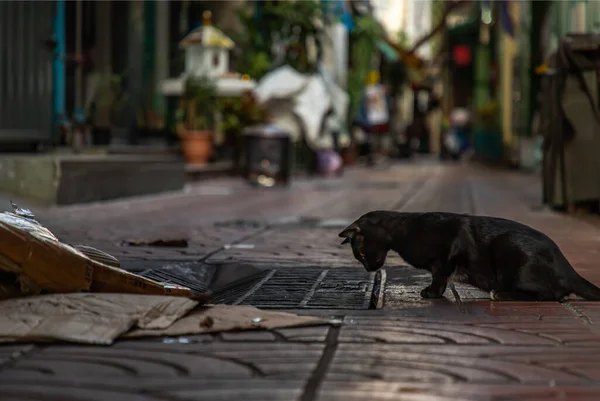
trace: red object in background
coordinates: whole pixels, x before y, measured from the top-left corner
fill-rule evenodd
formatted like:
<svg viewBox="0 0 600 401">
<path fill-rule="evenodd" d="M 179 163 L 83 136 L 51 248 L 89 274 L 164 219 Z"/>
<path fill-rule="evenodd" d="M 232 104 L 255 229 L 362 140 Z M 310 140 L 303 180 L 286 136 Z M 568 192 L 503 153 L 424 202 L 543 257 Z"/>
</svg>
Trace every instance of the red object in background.
<svg viewBox="0 0 600 401">
<path fill-rule="evenodd" d="M 456 64 L 460 66 L 465 66 L 470 64 L 472 60 L 472 56 L 470 47 L 465 45 L 459 45 L 454 47 L 453 52 L 453 57 Z"/>
</svg>

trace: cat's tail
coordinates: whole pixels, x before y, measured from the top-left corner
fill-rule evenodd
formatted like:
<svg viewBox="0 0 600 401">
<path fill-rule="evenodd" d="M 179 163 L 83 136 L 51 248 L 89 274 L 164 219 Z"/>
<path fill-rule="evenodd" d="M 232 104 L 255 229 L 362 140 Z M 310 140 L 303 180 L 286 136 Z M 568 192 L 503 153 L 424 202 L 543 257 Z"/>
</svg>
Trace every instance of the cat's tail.
<svg viewBox="0 0 600 401">
<path fill-rule="evenodd" d="M 587 300 L 592 301 L 600 301 L 600 288 L 590 282 L 583 277 L 579 276 L 573 289 L 573 293 Z"/>
</svg>

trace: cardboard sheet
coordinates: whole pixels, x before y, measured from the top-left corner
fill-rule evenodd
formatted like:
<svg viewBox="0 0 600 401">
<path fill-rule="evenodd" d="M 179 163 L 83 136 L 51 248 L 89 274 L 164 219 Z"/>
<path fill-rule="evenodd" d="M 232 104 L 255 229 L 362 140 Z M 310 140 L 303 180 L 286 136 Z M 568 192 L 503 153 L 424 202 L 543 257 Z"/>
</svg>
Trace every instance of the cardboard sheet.
<svg viewBox="0 0 600 401">
<path fill-rule="evenodd" d="M 94 344 L 110 344 L 122 334 L 135 327 L 142 329 L 166 329 L 195 307 L 199 303 L 183 297 L 155 296 L 126 294 L 105 294 L 77 293 L 75 294 L 55 294 L 11 299 L 0 302 L 0 342 L 11 341 L 63 341 Z"/>
<path fill-rule="evenodd" d="M 82 291 L 89 291 L 99 293 L 128 293 L 152 295 L 164 295 L 190 297 L 205 301 L 209 298 L 207 294 L 196 294 L 189 288 L 173 285 L 165 285 L 118 268 L 119 263 L 117 259 L 99 250 L 84 246 L 73 247 L 60 242 L 52 233 L 30 217 L 6 212 L 0 212 L 0 271 L 16 275 L 19 286 L 19 295 L 32 295 L 44 292 L 51 293 L 70 293 Z M 1 282 L 0 299 L 14 296 L 12 282 Z"/>
<path fill-rule="evenodd" d="M 197 302 L 183 297 L 155 296 L 128 294 L 107 294 L 78 293 L 74 294 L 53 294 L 12 299 L 0 301 L 0 343 L 11 342 L 45 342 L 58 341 L 105 345 L 109 345 L 118 338 L 130 338 L 154 336 L 176 336 L 231 331 L 284 328 L 328 324 L 328 320 L 310 316 L 300 316 L 289 313 L 261 310 L 254 307 L 244 306 L 219 305 L 207 307 L 199 306 Z"/>
<path fill-rule="evenodd" d="M 123 336 L 125 338 L 155 336 L 177 336 L 217 332 L 259 329 L 272 329 L 329 324 L 327 320 L 318 317 L 308 316 L 301 316 L 290 313 L 262 310 L 248 306 L 214 305 L 216 306 L 199 307 L 187 316 L 179 320 L 166 329 L 150 330 L 141 328 L 132 330 Z"/>
<path fill-rule="evenodd" d="M 38 293 L 43 289 L 50 292 L 72 292 L 90 289 L 93 267 L 90 259 L 67 245 L 59 242 L 50 231 L 33 221 L 12 213 L 0 213 L 0 252 L 3 262 L 0 268 L 5 271 L 11 271 L 19 275 L 22 294 L 33 294 Z"/>
</svg>

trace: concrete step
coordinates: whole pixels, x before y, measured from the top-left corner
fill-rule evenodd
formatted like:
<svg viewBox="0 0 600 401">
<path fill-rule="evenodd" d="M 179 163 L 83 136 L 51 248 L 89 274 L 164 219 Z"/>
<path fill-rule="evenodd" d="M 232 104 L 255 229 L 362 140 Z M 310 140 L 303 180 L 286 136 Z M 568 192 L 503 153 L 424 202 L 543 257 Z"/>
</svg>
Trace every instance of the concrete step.
<svg viewBox="0 0 600 401">
<path fill-rule="evenodd" d="M 5 155 L 0 158 L 0 191 L 7 194 L 48 204 L 64 205 L 91 202 L 180 190 L 184 187 L 186 181 L 185 164 L 179 157 L 164 155 L 141 155 L 71 154 L 27 155 L 18 154 L 16 155 Z"/>
</svg>

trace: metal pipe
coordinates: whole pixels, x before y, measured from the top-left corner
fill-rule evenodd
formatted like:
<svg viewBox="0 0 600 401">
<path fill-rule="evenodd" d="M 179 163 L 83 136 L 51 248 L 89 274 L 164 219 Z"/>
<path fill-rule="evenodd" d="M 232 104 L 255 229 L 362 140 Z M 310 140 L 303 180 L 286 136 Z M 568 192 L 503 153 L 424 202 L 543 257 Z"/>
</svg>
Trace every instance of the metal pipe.
<svg viewBox="0 0 600 401">
<path fill-rule="evenodd" d="M 53 101 L 53 123 L 52 132 L 56 133 L 57 124 L 60 118 L 65 117 L 65 67 L 64 63 L 65 47 L 65 0 L 56 0 L 56 12 L 53 25 L 54 37 L 56 44 L 53 60 L 53 82 L 52 89 L 53 93 L 52 97 Z"/>
<path fill-rule="evenodd" d="M 82 0 L 76 0 L 76 29 L 75 36 L 76 34 L 75 53 L 80 61 L 82 61 L 82 36 L 83 14 L 82 16 L 83 8 L 83 4 Z M 83 73 L 83 66 L 81 62 L 79 64 L 78 62 L 76 67 L 75 88 L 75 108 L 79 110 L 82 106 L 82 95 Z"/>
</svg>

